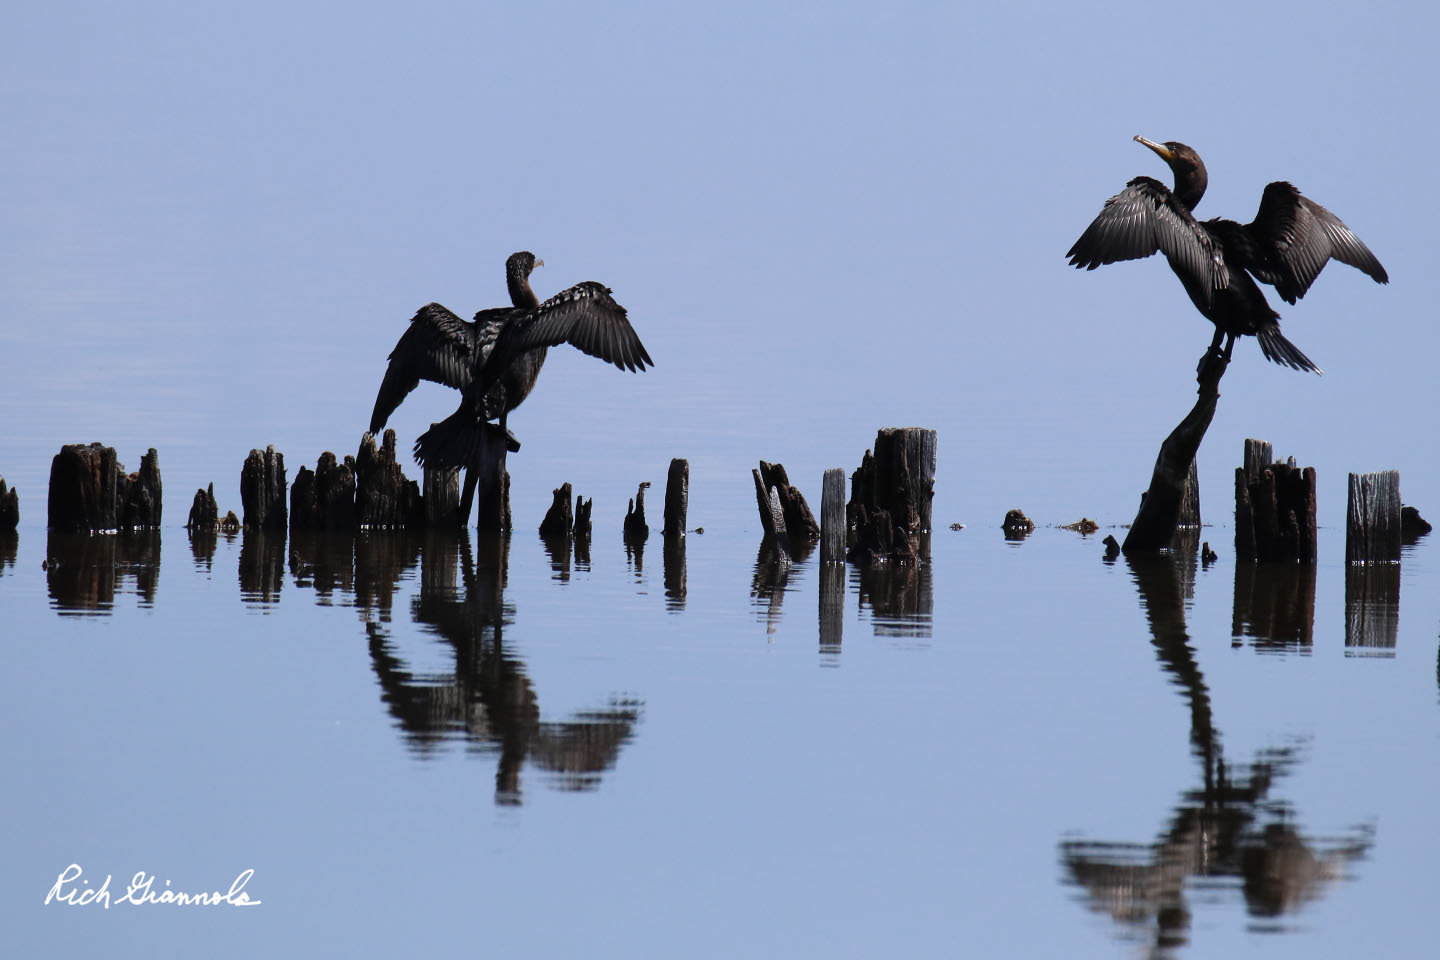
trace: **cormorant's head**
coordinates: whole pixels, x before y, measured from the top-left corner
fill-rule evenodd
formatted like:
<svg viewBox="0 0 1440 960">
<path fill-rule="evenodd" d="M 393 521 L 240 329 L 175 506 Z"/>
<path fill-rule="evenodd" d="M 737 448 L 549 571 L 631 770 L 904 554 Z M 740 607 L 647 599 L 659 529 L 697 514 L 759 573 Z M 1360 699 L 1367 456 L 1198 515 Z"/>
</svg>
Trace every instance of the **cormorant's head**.
<svg viewBox="0 0 1440 960">
<path fill-rule="evenodd" d="M 537 259 L 530 251 L 519 251 L 511 255 L 507 260 L 507 276 L 522 279 L 527 279 L 535 267 L 543 266 L 543 260 Z"/>
<path fill-rule="evenodd" d="M 1173 141 L 1158 143 L 1137 135 L 1134 139 L 1149 148 L 1167 162 L 1175 178 L 1175 195 L 1188 207 L 1193 208 L 1203 195 L 1208 184 L 1208 177 L 1206 169 L 1198 154 L 1188 145 Z"/>
</svg>

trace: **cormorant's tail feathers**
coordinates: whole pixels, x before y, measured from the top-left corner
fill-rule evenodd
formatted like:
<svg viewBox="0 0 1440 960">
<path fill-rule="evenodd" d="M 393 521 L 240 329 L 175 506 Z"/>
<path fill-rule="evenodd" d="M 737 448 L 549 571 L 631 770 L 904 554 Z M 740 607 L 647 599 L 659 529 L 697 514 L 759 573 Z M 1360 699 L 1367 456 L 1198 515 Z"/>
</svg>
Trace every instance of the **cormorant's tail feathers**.
<svg viewBox="0 0 1440 960">
<path fill-rule="evenodd" d="M 1266 360 L 1301 371 L 1312 371 L 1323 376 L 1323 371 L 1297 347 L 1281 334 L 1278 324 L 1272 323 L 1264 326 L 1255 334 Z"/>
<path fill-rule="evenodd" d="M 469 464 L 477 452 L 484 423 L 463 406 L 441 422 L 431 424 L 430 428 L 417 438 L 413 450 L 415 461 L 421 466 L 442 469 L 465 466 Z"/>
</svg>

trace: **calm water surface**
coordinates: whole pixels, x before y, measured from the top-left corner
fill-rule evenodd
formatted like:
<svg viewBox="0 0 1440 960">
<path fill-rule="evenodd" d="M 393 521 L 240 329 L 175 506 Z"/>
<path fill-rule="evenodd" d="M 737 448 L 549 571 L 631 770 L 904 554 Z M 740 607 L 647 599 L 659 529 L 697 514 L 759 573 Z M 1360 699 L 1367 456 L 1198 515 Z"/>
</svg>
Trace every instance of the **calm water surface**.
<svg viewBox="0 0 1440 960">
<path fill-rule="evenodd" d="M 1143 956 L 1424 954 L 1436 856 L 1437 605 L 1427 544 L 1408 549 L 1402 568 L 1360 581 L 1333 560 L 1312 571 L 1235 568 L 1224 527 L 1204 531 L 1222 559 L 1104 564 L 1098 540 L 1046 527 L 1017 544 L 987 526 L 933 534 L 931 563 L 866 572 L 778 552 L 745 516 L 668 546 L 657 533 L 638 551 L 600 520 L 587 557 L 521 529 L 507 543 L 475 536 L 192 537 L 174 526 L 152 535 L 60 538 L 30 527 L 0 544 L 0 608 L 5 613 L 4 760 L 11 771 L 4 896 L 9 955 L 196 953 L 245 956 L 282 941 L 294 952 L 361 955 L 461 947 L 539 955 Z M 58 875 L 72 862 L 85 871 L 68 890 L 110 883 L 117 899 L 138 870 L 155 876 L 151 890 L 226 890 L 245 869 L 255 908 L 43 904 Z M 1340 532 L 1322 529 L 1321 558 L 1341 556 Z"/>
</svg>

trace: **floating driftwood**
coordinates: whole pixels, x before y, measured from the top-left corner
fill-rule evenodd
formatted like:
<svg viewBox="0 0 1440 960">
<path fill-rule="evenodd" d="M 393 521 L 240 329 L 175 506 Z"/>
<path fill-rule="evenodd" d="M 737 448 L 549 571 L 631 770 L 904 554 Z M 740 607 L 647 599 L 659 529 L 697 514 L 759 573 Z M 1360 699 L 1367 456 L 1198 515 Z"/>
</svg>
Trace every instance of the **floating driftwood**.
<svg viewBox="0 0 1440 960">
<path fill-rule="evenodd" d="M 1243 561 L 1283 561 L 1311 563 L 1316 562 L 1316 475 L 1313 467 L 1298 468 L 1293 457 L 1283 463 L 1272 462 L 1273 448 L 1267 441 L 1246 439 L 1243 466 L 1236 471 L 1236 525 L 1235 542 L 1237 558 Z"/>
<path fill-rule="evenodd" d="M 4 479 L 0 477 L 0 531 L 12 531 L 18 527 L 19 515 L 19 508 L 18 491 L 6 487 Z"/>
<path fill-rule="evenodd" d="M 851 476 L 851 499 L 846 508 L 848 525 L 854 534 L 854 544 L 848 554 L 848 560 L 863 564 L 885 559 L 906 560 L 921 559 L 929 553 L 925 538 L 930 533 L 937 437 L 935 430 L 915 427 L 880 429 L 872 450 L 867 450 L 860 466 Z"/>
<path fill-rule="evenodd" d="M 355 479 L 355 507 L 357 523 L 363 527 L 420 527 L 424 522 L 425 514 L 420 489 L 416 481 L 407 479 L 396 456 L 396 435 L 394 429 L 385 429 L 381 445 L 377 448 L 373 434 L 364 434 L 354 463 Z"/>
<path fill-rule="evenodd" d="M 1011 509 L 1006 513 L 1002 523 L 1002 529 L 1005 539 L 1015 541 L 1024 540 L 1035 528 L 1035 523 L 1019 509 Z"/>
<path fill-rule="evenodd" d="M 1060 529 L 1076 532 L 1086 535 L 1092 534 L 1098 531 L 1099 527 L 1095 521 L 1082 517 L 1082 519 L 1071 524 L 1061 525 Z"/>
<path fill-rule="evenodd" d="M 1414 506 L 1402 506 L 1401 517 L 1401 529 L 1402 543 L 1408 545 L 1417 542 L 1419 538 L 1426 535 L 1432 531 L 1432 527 L 1419 513 Z M 3 491 L 3 481 L 0 481 L 0 491 Z M 0 523 L 2 529 L 4 523 Z M 1 500 L 4 495 L 0 495 Z"/>
<path fill-rule="evenodd" d="M 74 532 L 87 532 L 99 530 L 125 530 L 160 526 L 162 513 L 162 487 L 156 450 L 152 447 L 142 459 L 140 470 L 127 476 L 113 449 L 97 443 L 87 445 L 65 445 L 52 461 L 49 489 L 48 524 L 52 529 Z"/>
<path fill-rule="evenodd" d="M 673 458 L 670 464 L 667 476 L 664 513 L 664 535 L 668 537 L 683 537 L 686 529 L 688 506 L 689 461 L 682 458 Z"/>
<path fill-rule="evenodd" d="M 271 445 L 264 451 L 252 449 L 243 463 L 240 483 L 243 521 L 245 529 L 285 530 L 287 526 L 287 482 L 283 455 Z"/>
<path fill-rule="evenodd" d="M 1347 514 L 1346 560 L 1351 564 L 1391 563 L 1400 561 L 1402 540 L 1401 521 L 1402 506 L 1399 488 L 1399 476 L 1397 470 L 1359 475 L 1349 473 Z"/>
<path fill-rule="evenodd" d="M 187 520 L 186 527 L 193 531 L 212 531 L 216 529 L 219 520 L 218 507 L 214 494 L 212 481 L 205 490 L 197 489 Z"/>
<path fill-rule="evenodd" d="M 314 472 L 302 465 L 291 489 L 290 510 L 290 527 L 292 531 L 352 531 L 356 526 L 354 457 L 347 456 L 341 463 L 333 452 L 325 451 L 319 458 Z"/>
</svg>

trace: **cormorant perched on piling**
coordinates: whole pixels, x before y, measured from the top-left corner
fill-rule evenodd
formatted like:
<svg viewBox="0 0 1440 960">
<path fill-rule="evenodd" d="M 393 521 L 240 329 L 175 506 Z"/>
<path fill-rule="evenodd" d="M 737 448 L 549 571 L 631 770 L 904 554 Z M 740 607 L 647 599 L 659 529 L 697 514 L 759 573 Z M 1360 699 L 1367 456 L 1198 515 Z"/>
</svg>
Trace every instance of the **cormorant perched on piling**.
<svg viewBox="0 0 1440 960">
<path fill-rule="evenodd" d="M 475 371 L 489 354 L 504 323 L 515 310 L 529 311 L 540 304 L 529 283 L 529 277 L 535 267 L 544 265 L 531 252 L 522 251 L 513 254 L 506 260 L 506 280 L 513 308 L 497 308 L 480 311 L 473 322 L 464 320 L 438 303 L 430 303 L 419 309 L 389 356 L 389 364 L 378 393 L 370 424 L 370 432 L 378 436 L 391 414 L 422 379 L 464 390 L 471 383 Z M 492 418 L 519 405 L 529 390 L 512 395 L 497 388 L 486 399 Z"/>
<path fill-rule="evenodd" d="M 1150 177 L 1138 176 L 1109 201 L 1067 254 L 1073 266 L 1093 269 L 1102 264 L 1147 257 L 1161 250 L 1198 310 L 1216 325 L 1215 337 L 1200 365 L 1229 360 L 1236 336 L 1255 335 L 1267 360 L 1300 370 L 1322 371 L 1279 332 L 1278 318 L 1254 280 L 1273 285 L 1285 301 L 1292 304 L 1305 294 L 1328 261 L 1332 258 L 1360 269 L 1379 283 L 1388 283 L 1388 275 L 1374 255 L 1335 215 L 1302 195 L 1292 184 L 1281 180 L 1266 185 L 1255 220 L 1247 224 L 1217 218 L 1198 223 L 1191 212 L 1204 194 L 1208 183 L 1205 167 L 1193 149 L 1179 142 L 1157 143 L 1136 135 L 1134 139 L 1157 153 L 1171 167 L 1176 184 L 1173 191 Z"/>
<path fill-rule="evenodd" d="M 506 429 L 506 415 L 527 397 L 535 384 L 549 348 L 567 342 L 588 354 L 630 371 L 640 371 L 654 363 L 627 319 L 626 309 L 613 299 L 609 287 L 586 280 L 540 303 L 481 312 L 475 320 L 493 333 L 479 336 L 485 344 L 475 352 L 469 383 L 462 385 L 462 400 L 456 412 L 421 435 L 413 447 L 417 464 L 441 468 L 469 465 L 477 451 L 485 422 L 499 417 L 501 431 Z M 534 299 L 526 281 L 523 289 Z"/>
</svg>

